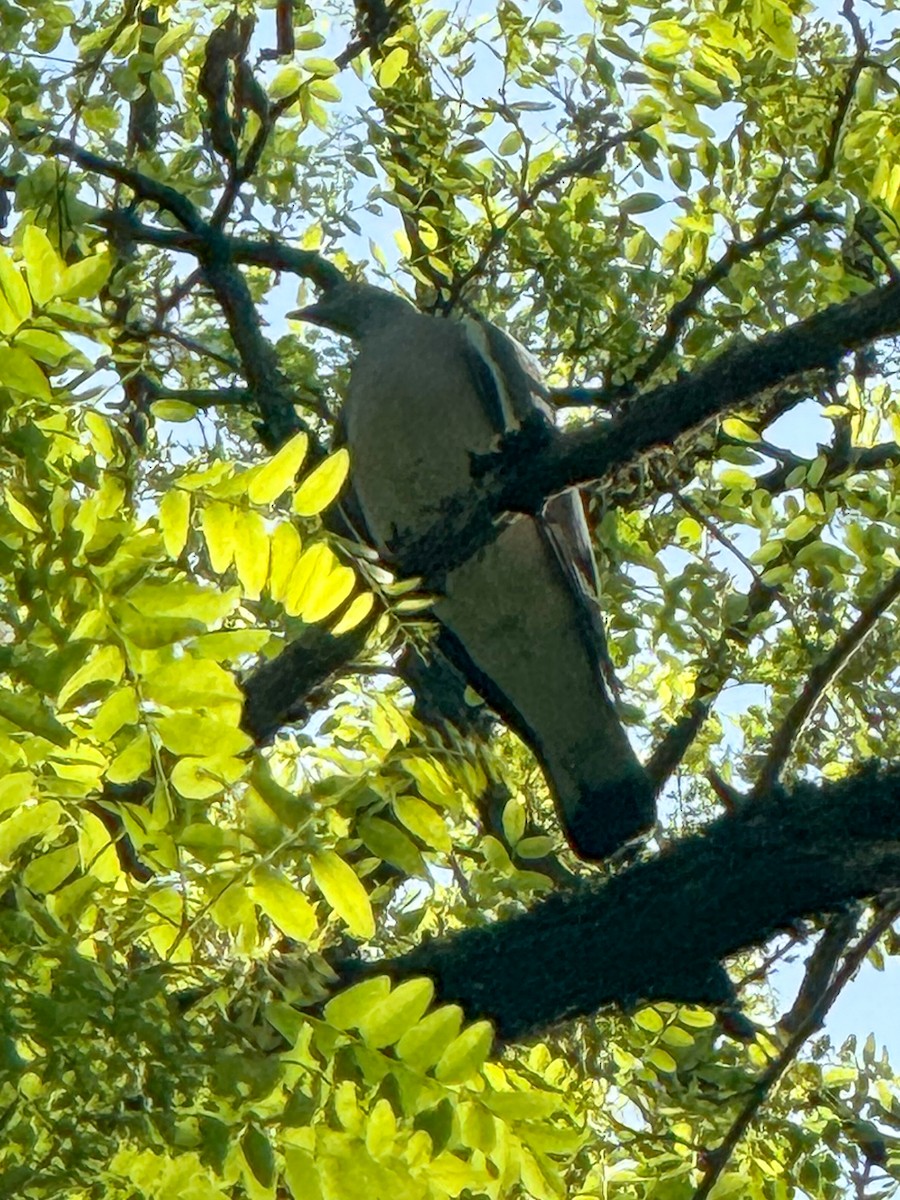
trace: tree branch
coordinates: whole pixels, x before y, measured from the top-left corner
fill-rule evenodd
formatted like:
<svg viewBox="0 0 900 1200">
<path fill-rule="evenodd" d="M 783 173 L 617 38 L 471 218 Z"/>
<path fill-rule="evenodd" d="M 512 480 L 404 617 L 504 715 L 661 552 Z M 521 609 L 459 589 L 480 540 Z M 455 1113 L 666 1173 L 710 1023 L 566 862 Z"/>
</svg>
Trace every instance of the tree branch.
<svg viewBox="0 0 900 1200">
<path fill-rule="evenodd" d="M 812 669 L 800 693 L 785 716 L 773 738 L 751 794 L 755 796 L 768 792 L 775 784 L 796 740 L 829 686 L 869 635 L 878 620 L 900 596 L 900 570 L 897 570 L 883 587 L 862 609 L 856 620 L 835 643 L 829 652 Z"/>
<path fill-rule="evenodd" d="M 460 1003 L 468 1019 L 491 1018 L 502 1040 L 520 1040 L 562 1019 L 591 1014 L 610 1004 L 631 1007 L 640 1000 L 722 1004 L 730 1002 L 733 990 L 719 963 L 728 956 L 761 943 L 799 918 L 840 909 L 850 900 L 870 897 L 900 885 L 900 767 L 881 771 L 869 766 L 846 780 L 815 787 L 804 783 L 789 794 L 779 791 L 709 825 L 701 834 L 676 842 L 652 860 L 627 869 L 603 885 L 555 895 L 522 916 L 424 943 L 400 959 L 372 964 L 342 963 L 343 985 L 363 973 L 389 972 L 396 979 L 424 973 L 434 980 L 440 1001 Z"/>
</svg>

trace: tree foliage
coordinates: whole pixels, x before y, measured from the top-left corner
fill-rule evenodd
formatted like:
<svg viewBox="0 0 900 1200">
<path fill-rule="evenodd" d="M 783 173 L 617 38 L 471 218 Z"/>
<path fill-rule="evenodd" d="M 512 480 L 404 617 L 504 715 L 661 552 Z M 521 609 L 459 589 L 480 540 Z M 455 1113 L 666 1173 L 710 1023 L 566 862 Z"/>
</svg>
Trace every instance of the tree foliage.
<svg viewBox="0 0 900 1200">
<path fill-rule="evenodd" d="M 893 1068 L 872 1040 L 835 1047 L 820 1032 L 828 1008 L 862 963 L 894 955 L 900 881 L 896 601 L 898 416 L 892 339 L 900 329 L 900 116 L 891 0 L 828 18 L 799 0 L 499 3 L 440 9 L 429 0 L 212 5 L 0 0 L 0 997 L 0 1195 L 31 1197 L 622 1198 L 890 1196 L 900 1172 L 900 1100 Z M 345 483 L 351 465 L 335 434 L 347 352 L 284 321 L 297 293 L 364 273 L 437 314 L 476 308 L 527 342 L 549 373 L 560 432 L 504 444 L 427 538 L 429 560 L 442 569 L 489 539 L 494 513 L 535 509 L 565 484 L 585 484 L 622 707 L 662 799 L 658 837 L 623 863 L 588 869 L 565 852 L 532 756 L 457 687 L 455 724 L 434 716 L 427 587 L 391 575 L 349 536 Z M 779 1014 L 771 976 L 800 947 L 805 964 L 794 1002 Z"/>
</svg>

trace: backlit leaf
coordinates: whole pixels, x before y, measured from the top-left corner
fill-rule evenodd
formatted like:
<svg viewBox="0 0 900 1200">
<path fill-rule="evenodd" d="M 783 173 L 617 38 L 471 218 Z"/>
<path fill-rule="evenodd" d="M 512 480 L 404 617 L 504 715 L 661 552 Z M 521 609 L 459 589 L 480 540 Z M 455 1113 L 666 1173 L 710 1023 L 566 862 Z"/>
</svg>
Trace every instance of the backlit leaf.
<svg viewBox="0 0 900 1200">
<path fill-rule="evenodd" d="M 24 232 L 22 245 L 29 289 L 36 304 L 42 306 L 57 294 L 63 267 L 63 263 L 45 232 L 35 225 L 29 225 Z"/>
<path fill-rule="evenodd" d="M 255 902 L 286 936 L 305 942 L 313 936 L 317 929 L 317 921 L 314 907 L 305 895 L 280 873 L 269 867 L 260 867 L 254 872 L 251 887 L 251 894 Z"/>
<path fill-rule="evenodd" d="M 159 513 L 159 522 L 167 555 L 174 559 L 179 557 L 186 543 L 189 528 L 190 508 L 190 494 L 176 487 L 167 491 L 160 504 Z"/>
<path fill-rule="evenodd" d="M 295 477 L 306 455 L 308 444 L 308 436 L 302 432 L 293 436 L 266 464 L 255 470 L 247 488 L 247 493 L 253 504 L 268 505 L 274 501 L 293 485 Z"/>
<path fill-rule="evenodd" d="M 330 505 L 340 492 L 348 473 L 350 460 L 348 450 L 341 448 L 319 463 L 313 471 L 305 477 L 294 495 L 292 506 L 294 512 L 302 516 L 312 516 L 318 514 Z"/>
<path fill-rule="evenodd" d="M 356 937 L 371 938 L 375 931 L 374 917 L 367 892 L 353 869 L 334 851 L 322 851 L 313 855 L 310 862 L 313 879 L 324 897 L 334 910 L 346 923 Z"/>
</svg>

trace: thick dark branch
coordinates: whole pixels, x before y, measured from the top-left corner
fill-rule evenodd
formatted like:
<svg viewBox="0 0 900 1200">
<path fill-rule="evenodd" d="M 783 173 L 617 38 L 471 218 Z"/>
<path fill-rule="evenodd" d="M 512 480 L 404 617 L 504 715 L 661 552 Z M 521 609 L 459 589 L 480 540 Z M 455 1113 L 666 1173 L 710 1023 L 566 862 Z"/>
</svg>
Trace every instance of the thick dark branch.
<svg viewBox="0 0 900 1200">
<path fill-rule="evenodd" d="M 447 502 L 443 518 L 418 539 L 398 538 L 399 557 L 411 573 L 423 574 L 427 581 L 462 563 L 494 536 L 493 515 L 508 511 L 538 512 L 548 497 L 571 485 L 601 479 L 660 446 L 670 446 L 711 419 L 753 401 L 787 381 L 815 371 L 834 371 L 844 354 L 900 331 L 900 285 L 891 284 L 831 306 L 803 321 L 751 343 L 742 342 L 695 371 L 670 384 L 661 385 L 637 399 L 622 416 L 599 427 L 592 425 L 561 434 L 528 431 L 507 438 L 501 451 L 477 465 L 484 472 L 477 486 Z"/>
<path fill-rule="evenodd" d="M 834 223 L 843 219 L 814 204 L 806 204 L 796 213 L 783 218 L 767 229 L 762 230 L 746 240 L 737 240 L 731 243 L 725 252 L 713 265 L 706 274 L 696 279 L 685 296 L 676 302 L 669 311 L 664 332 L 644 361 L 640 363 L 629 383 L 629 391 L 649 379 L 675 347 L 690 318 L 696 314 L 704 297 L 724 280 L 736 265 L 771 245 L 803 225 L 810 223 Z"/>
<path fill-rule="evenodd" d="M 775 793 L 711 824 L 704 833 L 678 842 L 652 860 L 625 871 L 604 885 L 554 896 L 522 916 L 425 943 L 404 957 L 366 970 L 389 970 L 396 978 L 425 973 L 434 979 L 441 1002 L 459 1002 L 469 1018 L 490 1017 L 502 1039 L 519 1040 L 563 1019 L 593 1013 L 610 1004 L 630 1006 L 641 1000 L 668 999 L 678 1002 L 727 1003 L 732 992 L 719 963 L 729 955 L 763 943 L 796 919 L 841 909 L 848 901 L 872 896 L 900 885 L 900 766 L 881 771 L 870 767 L 839 783 Z"/>
<path fill-rule="evenodd" d="M 871 632 L 877 621 L 900 596 L 900 570 L 897 570 L 882 589 L 865 605 L 857 618 L 822 659 L 813 667 L 801 691 L 785 716 L 773 738 L 754 787 L 754 795 L 762 794 L 770 790 L 777 780 L 795 742 L 829 686 Z"/>
<path fill-rule="evenodd" d="M 330 676 L 361 651 L 373 621 L 368 621 L 337 638 L 316 626 L 311 626 L 306 633 L 288 644 L 280 654 L 254 671 L 243 684 L 245 699 L 242 717 L 242 728 L 259 744 L 266 742 L 289 720 L 302 718 L 305 714 L 302 704 L 317 689 L 323 686 Z"/>
</svg>

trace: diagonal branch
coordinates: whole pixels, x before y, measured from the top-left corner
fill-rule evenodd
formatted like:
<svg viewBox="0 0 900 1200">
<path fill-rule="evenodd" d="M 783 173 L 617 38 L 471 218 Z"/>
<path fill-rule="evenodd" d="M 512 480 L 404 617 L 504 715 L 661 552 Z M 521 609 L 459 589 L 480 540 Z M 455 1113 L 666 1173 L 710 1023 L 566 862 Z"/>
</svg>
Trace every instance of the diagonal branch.
<svg viewBox="0 0 900 1200">
<path fill-rule="evenodd" d="M 858 617 L 820 662 L 813 667 L 799 695 L 790 708 L 773 738 L 751 795 L 755 797 L 769 791 L 777 780 L 797 739 L 830 685 L 871 632 L 877 621 L 900 596 L 900 569 L 898 569 L 879 592 L 863 607 Z"/>
<path fill-rule="evenodd" d="M 839 783 L 803 784 L 786 794 L 780 790 L 708 825 L 701 834 L 679 840 L 652 859 L 625 870 L 599 886 L 558 893 L 521 915 L 424 943 L 397 959 L 368 964 L 340 963 L 343 984 L 362 974 L 389 973 L 397 979 L 423 974 L 433 978 L 440 1001 L 460 1003 L 468 1019 L 490 1018 L 502 1040 L 519 1040 L 560 1020 L 593 1013 L 610 1004 L 631 1007 L 641 1001 L 667 1000 L 684 1003 L 729 1004 L 734 991 L 720 964 L 728 956 L 764 942 L 799 918 L 842 910 L 850 900 L 870 898 L 900 886 L 900 766 L 881 771 L 868 767 Z"/>
<path fill-rule="evenodd" d="M 707 1155 L 708 1164 L 701 1181 L 693 1195 L 692 1200 L 706 1200 L 741 1139 L 780 1080 L 795 1060 L 803 1044 L 811 1034 L 821 1027 L 825 1017 L 843 989 L 856 973 L 865 957 L 880 937 L 900 915 L 900 902 L 895 900 L 879 913 L 861 939 L 846 956 L 842 967 L 832 982 L 822 993 L 793 1033 L 784 1049 L 759 1077 L 743 1107 L 723 1140 L 714 1152 Z"/>
</svg>

